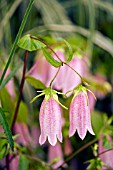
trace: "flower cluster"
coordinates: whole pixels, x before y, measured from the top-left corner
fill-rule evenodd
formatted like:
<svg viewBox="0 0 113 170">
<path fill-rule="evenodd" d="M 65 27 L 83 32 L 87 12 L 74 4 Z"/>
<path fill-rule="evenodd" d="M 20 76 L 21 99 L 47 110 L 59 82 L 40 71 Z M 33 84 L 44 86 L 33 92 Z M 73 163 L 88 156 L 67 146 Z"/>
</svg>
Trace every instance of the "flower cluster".
<svg viewBox="0 0 113 170">
<path fill-rule="evenodd" d="M 55 146 L 57 142 L 57 137 L 60 142 L 62 142 L 62 112 L 60 106 L 60 105 L 66 109 L 66 107 L 64 106 L 59 102 L 57 94 L 58 92 L 52 89 L 53 86 L 53 88 L 58 90 L 62 90 L 63 94 L 72 89 L 74 90 L 70 93 L 71 95 L 74 91 L 74 95 L 70 105 L 69 115 L 70 123 L 69 133 L 69 137 L 73 136 L 77 130 L 79 136 L 82 140 L 85 138 L 87 130 L 93 135 L 95 135 L 94 134 L 91 123 L 90 112 L 90 108 L 88 99 L 87 88 L 82 85 L 81 78 L 76 74 L 66 65 L 62 66 L 64 67 L 61 67 L 59 72 L 52 85 L 52 87 L 50 86 L 46 89 L 41 92 L 43 93 L 35 97 L 32 101 L 33 101 L 42 95 L 46 95 L 41 105 L 39 116 L 40 127 L 41 129 L 41 134 L 39 138 L 39 142 L 41 145 L 45 143 L 46 139 L 48 138 L 49 143 L 54 146 Z M 37 61 L 34 67 L 30 70 L 29 74 L 40 80 L 46 84 L 46 86 L 50 85 L 51 83 L 50 79 L 51 80 L 57 72 L 57 69 L 52 66 L 43 58 L 41 59 L 37 59 Z M 85 63 L 82 59 L 75 57 L 71 60 L 70 65 L 71 67 L 77 70 L 80 75 L 85 75 L 87 71 L 83 68 Z M 62 52 L 58 51 L 57 53 L 64 62 L 65 60 Z M 42 66 L 42 65 L 44 65 L 44 70 Z M 56 59 L 54 55 L 53 57 Z"/>
</svg>

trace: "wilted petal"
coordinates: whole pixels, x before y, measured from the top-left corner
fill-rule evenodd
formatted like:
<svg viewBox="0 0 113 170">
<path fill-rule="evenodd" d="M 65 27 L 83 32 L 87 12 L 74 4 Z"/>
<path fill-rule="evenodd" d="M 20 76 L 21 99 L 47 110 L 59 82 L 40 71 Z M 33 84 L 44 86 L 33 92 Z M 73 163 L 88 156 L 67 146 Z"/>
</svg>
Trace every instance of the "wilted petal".
<svg viewBox="0 0 113 170">
<path fill-rule="evenodd" d="M 61 127 L 62 123 L 61 116 L 61 112 L 59 104 L 51 97 L 46 103 L 45 98 L 44 101 L 42 103 L 40 110 L 39 120 L 40 122 L 41 131 L 40 142 L 42 138 L 44 141 L 47 136 L 49 141 L 53 146 L 56 144 L 57 140 L 57 135 L 60 141 L 62 141 L 62 136 Z M 42 143 L 41 141 L 40 144 Z"/>
<path fill-rule="evenodd" d="M 89 131 L 93 136 L 94 134 L 94 133 L 91 126 L 90 114 L 90 110 L 88 105 L 87 107 L 87 103 L 85 94 L 82 92 L 80 92 L 72 101 L 70 107 L 70 123 L 69 136 L 73 136 L 76 131 L 77 130 L 79 137 L 83 140 L 85 138 L 87 130 L 89 130 Z"/>
</svg>

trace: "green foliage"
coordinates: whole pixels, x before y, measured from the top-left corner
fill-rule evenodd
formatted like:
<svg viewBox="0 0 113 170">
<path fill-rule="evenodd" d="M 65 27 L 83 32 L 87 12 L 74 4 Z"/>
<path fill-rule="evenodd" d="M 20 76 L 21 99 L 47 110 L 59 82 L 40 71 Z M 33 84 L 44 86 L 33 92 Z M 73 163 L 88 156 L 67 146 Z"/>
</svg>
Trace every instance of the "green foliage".
<svg viewBox="0 0 113 170">
<path fill-rule="evenodd" d="M 16 66 L 15 67 L 11 73 L 3 80 L 1 85 L 0 86 L 0 91 L 4 86 L 5 88 L 5 86 L 8 82 L 15 74 L 21 66 L 21 64 L 20 64 Z"/>
<path fill-rule="evenodd" d="M 102 129 L 104 125 L 104 121 L 103 117 L 100 113 L 96 112 L 94 112 L 94 114 L 93 112 L 91 116 L 93 129 L 97 137 L 98 136 L 99 136 Z"/>
<path fill-rule="evenodd" d="M 37 89 L 45 89 L 46 87 L 41 81 L 31 76 L 26 76 L 26 80 L 28 81 L 30 85 Z"/>
<path fill-rule="evenodd" d="M 67 50 L 69 54 L 68 58 L 67 59 L 66 63 L 69 63 L 72 59 L 73 55 L 73 51 L 71 45 L 67 42 L 69 41 L 63 40 L 68 48 L 68 50 Z"/>
<path fill-rule="evenodd" d="M 0 141 L 0 160 L 4 158 L 7 154 L 8 152 L 7 153 L 8 149 L 7 151 L 8 146 L 7 148 L 8 144 L 7 139 L 5 139 L 1 138 Z"/>
<path fill-rule="evenodd" d="M 107 136 L 104 136 L 103 139 L 103 144 L 104 148 L 109 149 L 113 148 L 112 147 L 111 141 L 108 140 Z"/>
<path fill-rule="evenodd" d="M 8 114 L 6 115 L 9 125 L 10 125 L 12 121 L 12 117 L 14 110 L 14 100 L 13 102 L 8 92 L 5 88 L 1 88 L 3 89 L 0 91 L 0 96 L 2 107 L 6 109 L 8 112 Z M 6 102 L 7 101 L 9 102 Z"/>
<path fill-rule="evenodd" d="M 43 53 L 47 61 L 52 65 L 57 68 L 58 67 L 62 66 L 62 62 L 59 62 L 53 58 L 50 54 L 51 53 L 48 53 L 46 49 L 43 48 L 42 51 L 43 49 Z"/>
<path fill-rule="evenodd" d="M 28 119 L 28 109 L 27 105 L 23 102 L 21 101 L 18 114 L 17 121 L 18 122 L 22 122 L 26 123 Z"/>
<path fill-rule="evenodd" d="M 19 47 L 25 50 L 31 51 L 35 51 L 40 49 L 46 46 L 44 45 L 46 44 L 44 44 L 41 42 L 37 40 L 32 38 L 33 37 L 36 38 L 36 37 L 32 36 L 32 37 L 30 36 L 32 35 L 28 34 L 24 36 L 19 40 L 18 45 Z"/>
<path fill-rule="evenodd" d="M 19 157 L 19 169 L 17 170 L 28 170 L 29 160 L 22 154 L 20 154 Z"/>
<path fill-rule="evenodd" d="M 12 150 L 13 152 L 14 150 L 14 143 L 10 129 L 5 116 L 4 112 L 7 112 L 2 108 L 0 108 L 0 123 L 2 124 L 4 131 L 5 134 L 9 143 L 10 147 Z"/>
<path fill-rule="evenodd" d="M 90 162 L 90 164 L 87 168 L 87 170 L 102 170 L 102 166 L 103 164 L 100 158 L 97 158 L 93 159 L 87 162 Z"/>
</svg>

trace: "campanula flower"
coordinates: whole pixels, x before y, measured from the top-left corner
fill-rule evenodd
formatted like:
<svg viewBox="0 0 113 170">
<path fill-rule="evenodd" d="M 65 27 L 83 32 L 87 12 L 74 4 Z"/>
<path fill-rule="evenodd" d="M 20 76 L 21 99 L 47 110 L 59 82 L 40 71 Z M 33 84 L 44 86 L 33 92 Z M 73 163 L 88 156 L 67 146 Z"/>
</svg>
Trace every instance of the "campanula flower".
<svg viewBox="0 0 113 170">
<path fill-rule="evenodd" d="M 67 109 L 66 107 L 59 102 L 58 97 L 56 93 L 57 93 L 56 91 L 51 89 L 51 87 L 47 87 L 49 88 L 44 89 L 41 94 L 40 94 L 33 98 L 33 100 L 31 102 L 35 101 L 37 98 L 43 95 L 45 95 L 45 97 L 41 105 L 39 116 L 40 127 L 41 129 L 41 134 L 39 138 L 39 142 L 41 145 L 45 143 L 46 139 L 48 138 L 49 143 L 54 146 L 55 146 L 57 142 L 57 137 L 61 143 L 62 141 L 62 127 L 63 123 L 62 114 L 61 110 L 60 105 L 64 108 Z"/>
<path fill-rule="evenodd" d="M 48 140 L 51 145 L 55 146 L 57 142 L 57 137 L 61 143 L 62 141 L 62 124 L 61 113 L 61 109 L 59 105 L 52 96 L 47 102 L 46 102 L 45 98 L 44 101 L 42 103 L 40 110 L 39 118 L 41 131 L 41 134 L 39 138 L 39 142 L 41 145 L 44 144 L 48 136 Z"/>
<path fill-rule="evenodd" d="M 94 134 L 91 123 L 90 112 L 90 108 L 88 104 L 87 97 L 86 99 L 86 94 L 84 94 L 88 92 L 79 91 L 79 92 L 76 93 L 78 94 L 75 94 L 71 103 L 70 108 L 70 124 L 69 135 L 70 137 L 73 136 L 76 131 L 77 130 L 79 137 L 83 140 L 85 138 L 87 130 L 93 135 L 94 135 Z"/>
</svg>

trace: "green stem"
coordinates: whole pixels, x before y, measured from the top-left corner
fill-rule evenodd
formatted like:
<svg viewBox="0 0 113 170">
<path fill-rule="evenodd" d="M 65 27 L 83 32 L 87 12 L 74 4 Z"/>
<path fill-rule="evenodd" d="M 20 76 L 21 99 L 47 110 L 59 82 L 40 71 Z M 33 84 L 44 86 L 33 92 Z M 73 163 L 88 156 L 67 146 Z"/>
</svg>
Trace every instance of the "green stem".
<svg viewBox="0 0 113 170">
<path fill-rule="evenodd" d="M 66 162 L 68 162 L 74 157 L 78 154 L 89 146 L 96 142 L 98 139 L 96 137 L 95 139 L 87 143 L 79 149 L 70 155 L 62 164 L 63 165 L 59 165 L 61 166 L 57 168 L 61 168 Z"/>
<path fill-rule="evenodd" d="M 16 37 L 12 48 L 7 62 L 1 77 L 0 82 L 0 86 L 3 80 L 7 70 L 11 61 L 11 59 L 12 59 L 15 52 L 18 41 L 21 35 L 24 28 L 26 22 L 31 9 L 33 4 L 34 0 L 30 0 L 28 7 L 26 10 L 26 11 L 21 24 L 18 32 Z"/>
<path fill-rule="evenodd" d="M 53 53 L 54 54 L 55 54 L 59 61 L 63 63 L 62 61 L 54 50 L 44 41 L 39 38 L 38 38 L 31 36 L 29 37 L 36 40 L 37 40 L 41 42 L 47 46 L 49 50 L 50 49 Z"/>
<path fill-rule="evenodd" d="M 83 81 L 83 77 L 74 69 L 72 68 L 74 67 L 72 67 L 68 64 L 64 62 L 62 63 L 66 65 L 71 69 L 80 77 L 81 81 L 82 83 Z"/>
<path fill-rule="evenodd" d="M 48 44 L 39 38 L 31 36 L 30 35 L 31 38 L 39 41 L 45 44 L 56 56 L 59 60 L 61 62 L 62 62 L 62 66 L 64 64 L 71 68 L 81 79 L 81 82 L 83 82 L 83 78 L 82 77 L 78 72 L 65 62 L 62 61 L 57 54 Z M 55 77 L 50 84 L 50 87 L 56 77 L 58 73 L 55 75 Z M 59 70 L 58 71 L 59 73 Z"/>
<path fill-rule="evenodd" d="M 90 33 L 87 43 L 87 52 L 90 54 L 88 55 L 92 55 L 93 47 L 93 41 L 95 26 L 95 8 L 93 0 L 87 0 L 87 4 L 89 13 L 89 25 Z M 87 6 L 86 9 L 87 11 Z"/>
<path fill-rule="evenodd" d="M 57 76 L 60 70 L 60 66 L 58 69 L 58 70 L 53 78 L 50 83 L 50 87 L 52 87 L 52 84 Z"/>
</svg>

